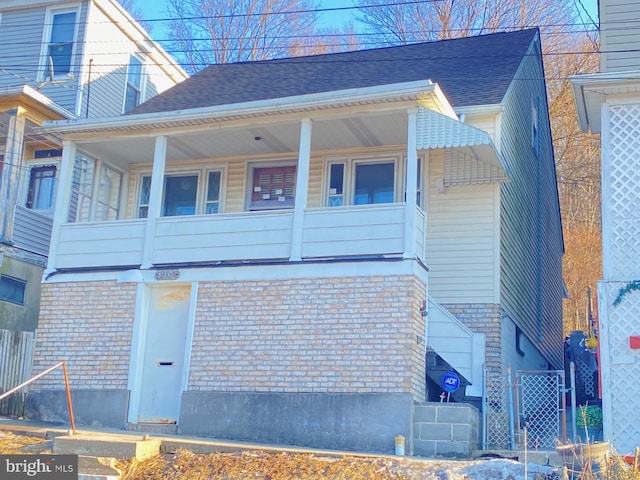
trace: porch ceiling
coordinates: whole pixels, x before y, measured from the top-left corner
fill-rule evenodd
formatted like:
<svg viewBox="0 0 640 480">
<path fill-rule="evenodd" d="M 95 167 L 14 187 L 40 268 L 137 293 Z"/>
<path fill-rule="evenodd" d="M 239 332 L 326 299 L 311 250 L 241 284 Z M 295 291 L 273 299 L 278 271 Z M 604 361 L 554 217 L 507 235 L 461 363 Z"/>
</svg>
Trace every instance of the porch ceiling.
<svg viewBox="0 0 640 480">
<path fill-rule="evenodd" d="M 180 161 L 241 156 L 278 155 L 297 155 L 300 136 L 300 120 L 292 120 L 286 123 L 280 123 L 221 128 L 217 127 L 205 128 L 197 131 L 168 133 L 167 161 Z M 407 138 L 407 111 L 403 110 L 344 118 L 315 119 L 313 123 L 312 132 L 312 150 L 317 151 L 391 145 L 405 145 Z M 155 136 L 147 134 L 143 137 L 116 137 L 79 144 L 78 148 L 93 156 L 107 160 L 125 169 L 127 165 L 132 164 L 151 162 L 153 157 Z"/>
</svg>

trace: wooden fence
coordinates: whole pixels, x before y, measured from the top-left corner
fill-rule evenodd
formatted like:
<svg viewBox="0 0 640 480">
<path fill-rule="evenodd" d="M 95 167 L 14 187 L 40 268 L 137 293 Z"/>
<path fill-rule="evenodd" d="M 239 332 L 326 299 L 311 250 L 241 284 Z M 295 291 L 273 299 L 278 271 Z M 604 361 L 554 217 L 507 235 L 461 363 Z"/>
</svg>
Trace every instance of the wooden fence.
<svg viewBox="0 0 640 480">
<path fill-rule="evenodd" d="M 35 332 L 0 330 L 0 394 L 30 379 L 35 343 Z M 24 408 L 24 400 L 26 391 L 24 389 L 0 401 L 0 415 L 7 416 L 22 416 Z"/>
</svg>

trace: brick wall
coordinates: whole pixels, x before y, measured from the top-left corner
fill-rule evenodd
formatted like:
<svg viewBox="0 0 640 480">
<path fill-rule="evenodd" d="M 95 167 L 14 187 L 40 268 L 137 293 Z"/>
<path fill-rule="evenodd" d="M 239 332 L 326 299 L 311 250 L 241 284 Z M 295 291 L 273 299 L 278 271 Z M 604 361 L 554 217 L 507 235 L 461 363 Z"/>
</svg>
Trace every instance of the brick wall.
<svg viewBox="0 0 640 480">
<path fill-rule="evenodd" d="M 36 340 L 36 350 L 32 372 L 36 374 L 64 360 L 68 362 L 69 381 L 72 389 L 103 389 L 126 388 L 127 383 L 136 294 L 136 284 L 122 284 L 110 282 L 87 282 L 44 284 L 42 290 L 40 317 Z M 64 388 L 61 369 L 57 369 L 31 385 L 31 390 Z"/>
<path fill-rule="evenodd" d="M 425 285 L 413 276 L 365 277 L 321 278 L 267 281 L 201 282 L 199 290 L 189 385 L 190 390 L 273 392 L 410 393 L 418 400 L 424 399 L 424 344 L 417 341 L 417 336 L 424 336 L 424 320 L 419 311 L 425 298 Z"/>
<path fill-rule="evenodd" d="M 500 373 L 502 364 L 501 351 L 501 331 L 502 325 L 500 304 L 446 304 L 445 307 L 469 328 L 475 332 L 484 333 L 486 344 L 485 364 L 489 372 L 496 373 Z"/>
<path fill-rule="evenodd" d="M 479 410 L 471 405 L 460 403 L 424 403 L 414 405 L 414 421 L 413 428 L 414 436 L 413 441 L 414 455 L 428 457 L 442 456 L 449 457 L 461 457 L 470 458 L 478 448 L 480 443 L 480 434 L 481 414 Z"/>
</svg>

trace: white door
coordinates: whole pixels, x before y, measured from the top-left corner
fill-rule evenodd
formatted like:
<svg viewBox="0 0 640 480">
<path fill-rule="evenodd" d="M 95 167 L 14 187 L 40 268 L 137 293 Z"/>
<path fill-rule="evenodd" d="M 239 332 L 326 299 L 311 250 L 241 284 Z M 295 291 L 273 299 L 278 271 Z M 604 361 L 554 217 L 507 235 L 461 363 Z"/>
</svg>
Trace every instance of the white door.
<svg viewBox="0 0 640 480">
<path fill-rule="evenodd" d="M 140 407 L 138 417 L 138 422 L 159 423 L 176 423 L 179 416 L 189 312 L 191 286 L 175 286 L 150 289 L 145 351 L 142 370 L 142 383 L 140 393 Z"/>
</svg>

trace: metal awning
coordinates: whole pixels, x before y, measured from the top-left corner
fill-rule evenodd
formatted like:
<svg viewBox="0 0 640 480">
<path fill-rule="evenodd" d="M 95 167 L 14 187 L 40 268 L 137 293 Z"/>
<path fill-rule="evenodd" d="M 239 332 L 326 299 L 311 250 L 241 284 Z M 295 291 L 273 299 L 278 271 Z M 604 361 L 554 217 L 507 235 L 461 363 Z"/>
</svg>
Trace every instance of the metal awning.
<svg viewBox="0 0 640 480">
<path fill-rule="evenodd" d="M 420 108 L 417 117 L 417 149 L 445 149 L 445 167 L 444 186 L 463 185 L 483 183 L 490 183 L 509 180 L 503 169 L 501 157 L 488 133 L 475 127 L 470 126 L 458 120 L 426 108 Z"/>
</svg>

